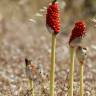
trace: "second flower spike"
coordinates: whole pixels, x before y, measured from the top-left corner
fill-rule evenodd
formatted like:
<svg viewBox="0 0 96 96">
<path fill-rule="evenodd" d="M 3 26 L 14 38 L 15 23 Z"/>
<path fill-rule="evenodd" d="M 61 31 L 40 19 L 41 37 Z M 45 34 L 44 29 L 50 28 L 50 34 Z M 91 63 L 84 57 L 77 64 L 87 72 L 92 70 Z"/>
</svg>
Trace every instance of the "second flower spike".
<svg viewBox="0 0 96 96">
<path fill-rule="evenodd" d="M 80 45 L 81 42 L 83 37 L 84 37 L 86 33 L 86 32 L 85 28 L 86 30 L 85 22 L 84 21 L 79 21 L 75 23 L 75 27 L 73 28 L 71 36 L 69 41 L 69 45 L 73 47 L 75 47 L 79 45 Z"/>
</svg>

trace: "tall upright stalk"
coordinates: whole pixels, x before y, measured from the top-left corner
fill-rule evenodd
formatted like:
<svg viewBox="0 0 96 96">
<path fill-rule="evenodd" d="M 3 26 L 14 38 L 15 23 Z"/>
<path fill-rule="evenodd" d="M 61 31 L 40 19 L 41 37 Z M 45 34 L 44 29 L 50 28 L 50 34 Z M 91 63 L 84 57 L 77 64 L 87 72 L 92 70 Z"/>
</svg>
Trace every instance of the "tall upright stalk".
<svg viewBox="0 0 96 96">
<path fill-rule="evenodd" d="M 80 64 L 80 96 L 83 96 L 84 95 L 84 91 L 83 86 L 84 88 L 83 81 L 83 64 Z"/>
<path fill-rule="evenodd" d="M 34 89 L 33 84 L 33 80 L 29 79 L 29 81 L 30 87 L 32 91 L 31 92 L 31 96 L 34 96 Z"/>
<path fill-rule="evenodd" d="M 52 43 L 51 56 L 51 65 L 50 78 L 50 96 L 54 96 L 54 82 L 55 74 L 54 76 L 55 70 L 55 54 L 56 40 L 56 34 L 52 33 Z"/>
<path fill-rule="evenodd" d="M 83 78 L 84 66 L 84 62 L 86 58 L 87 52 L 87 48 L 85 46 L 85 48 L 81 46 L 78 46 L 77 50 L 76 48 L 76 53 L 78 60 L 80 64 L 80 96 L 83 96 L 84 94 L 84 87 Z"/>
<path fill-rule="evenodd" d="M 70 71 L 69 80 L 70 78 L 69 83 L 69 92 L 68 96 L 73 96 L 73 86 L 74 74 L 74 61 L 75 49 L 72 47 L 70 47 L 70 58 L 71 62 L 70 67 Z"/>
<path fill-rule="evenodd" d="M 80 62 L 81 61 L 84 59 L 84 55 L 83 57 L 81 56 L 85 54 L 83 54 L 82 50 L 81 46 L 80 48 L 81 42 L 86 33 L 85 29 L 86 31 L 86 26 L 84 21 L 78 21 L 77 23 L 76 21 L 74 28 L 73 27 L 72 32 L 69 40 L 70 50 L 70 57 L 71 61 L 70 68 L 70 75 L 69 88 L 69 94 L 67 95 L 72 96 L 73 96 L 73 85 L 74 75 L 73 77 L 74 73 L 74 59 L 75 51 L 78 51 L 76 53 Z M 84 49 L 85 51 L 85 48 Z"/>
</svg>

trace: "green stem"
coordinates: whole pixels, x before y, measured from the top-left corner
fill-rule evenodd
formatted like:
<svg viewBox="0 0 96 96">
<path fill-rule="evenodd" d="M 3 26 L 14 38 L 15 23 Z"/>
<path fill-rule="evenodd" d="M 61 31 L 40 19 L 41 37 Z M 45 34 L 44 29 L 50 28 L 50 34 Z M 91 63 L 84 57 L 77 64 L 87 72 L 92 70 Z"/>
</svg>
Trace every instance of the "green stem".
<svg viewBox="0 0 96 96">
<path fill-rule="evenodd" d="M 54 3 L 58 0 L 51 0 L 52 2 L 53 3 Z"/>
<path fill-rule="evenodd" d="M 71 62 L 70 67 L 70 73 L 69 80 L 70 78 L 69 83 L 69 92 L 68 96 L 73 96 L 73 86 L 74 74 L 74 61 L 75 49 L 71 47 L 70 50 L 70 58 Z"/>
<path fill-rule="evenodd" d="M 83 64 L 80 64 L 80 96 L 83 96 L 84 92 L 83 87 Z"/>
<path fill-rule="evenodd" d="M 34 91 L 33 82 L 30 78 L 29 80 L 30 88 L 32 91 L 32 92 L 31 96 L 34 96 Z"/>
<path fill-rule="evenodd" d="M 54 79 L 55 75 L 54 77 L 55 69 L 55 54 L 56 40 L 56 34 L 53 33 L 52 36 L 52 43 L 51 56 L 51 65 L 50 78 L 50 96 L 54 96 Z"/>
</svg>

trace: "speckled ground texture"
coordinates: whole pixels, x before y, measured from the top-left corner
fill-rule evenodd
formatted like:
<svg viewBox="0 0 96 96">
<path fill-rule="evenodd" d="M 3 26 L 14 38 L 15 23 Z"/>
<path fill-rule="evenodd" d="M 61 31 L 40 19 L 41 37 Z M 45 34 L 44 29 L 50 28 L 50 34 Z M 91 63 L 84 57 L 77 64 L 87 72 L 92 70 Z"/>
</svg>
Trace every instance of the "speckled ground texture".
<svg viewBox="0 0 96 96">
<path fill-rule="evenodd" d="M 25 69 L 25 63 L 24 61 L 25 57 L 29 58 L 31 59 L 33 64 L 39 67 L 38 71 L 37 78 L 34 82 L 34 84 L 35 96 L 49 96 L 49 78 L 50 68 L 51 40 L 51 35 L 48 31 L 45 25 L 45 16 L 36 18 L 34 19 L 38 21 L 33 20 L 29 21 L 30 17 L 26 19 L 15 19 L 13 15 L 13 18 L 9 19 L 8 18 L 4 20 L 2 25 L 2 19 L 0 22 L 0 96 L 30 96 L 30 90 L 28 82 L 28 79 L 26 78 Z M 68 42 L 70 33 L 67 33 L 71 31 L 72 27 L 68 29 L 68 32 L 63 32 L 57 35 L 56 57 L 55 78 L 55 96 L 66 96 L 68 95 L 68 91 L 69 71 L 70 59 Z M 96 33 L 95 35 L 96 30 L 93 26 L 89 24 L 87 29 L 88 33 L 84 41 L 84 45 L 88 47 L 88 55 L 86 61 L 84 65 L 84 85 L 85 83 L 84 90 L 84 96 L 96 96 Z M 79 81 L 80 77 L 79 72 L 79 64 L 77 60 L 75 60 L 74 84 L 74 96 L 80 96 L 79 93 Z M 73 27 L 73 22 L 72 25 Z"/>
</svg>

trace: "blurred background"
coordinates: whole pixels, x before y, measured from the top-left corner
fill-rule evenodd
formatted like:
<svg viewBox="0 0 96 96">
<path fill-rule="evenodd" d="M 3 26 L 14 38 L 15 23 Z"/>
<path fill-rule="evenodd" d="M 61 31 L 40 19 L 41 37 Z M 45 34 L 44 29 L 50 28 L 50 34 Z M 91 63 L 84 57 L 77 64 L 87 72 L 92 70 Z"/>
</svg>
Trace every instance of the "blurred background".
<svg viewBox="0 0 96 96">
<path fill-rule="evenodd" d="M 37 65 L 38 67 L 40 64 L 40 67 L 43 71 L 49 75 L 50 67 L 50 63 L 51 41 L 51 35 L 48 31 L 46 27 L 46 10 L 50 2 L 50 0 L 0 0 L 0 96 L 29 96 L 28 93 L 28 81 L 25 75 L 25 63 L 24 61 L 25 57 L 32 59 L 33 64 Z M 95 96 L 96 94 L 96 33 L 95 35 L 96 29 L 91 19 L 96 18 L 96 0 L 58 0 L 60 7 L 61 32 L 57 37 L 57 47 L 56 58 L 57 56 L 56 63 L 57 61 L 56 68 L 56 84 L 58 84 L 56 90 L 56 96 L 67 96 L 63 94 L 67 94 L 67 89 L 63 89 L 68 87 L 68 83 L 64 84 L 67 78 L 66 73 L 68 76 L 69 70 L 69 62 L 70 64 L 69 55 L 68 42 L 70 33 L 73 27 L 75 22 L 79 20 L 85 20 L 87 28 L 87 32 L 88 32 L 86 37 L 84 40 L 83 45 L 88 47 L 88 57 L 86 61 L 85 68 L 85 76 L 84 78 L 86 86 L 85 87 L 85 95 L 83 96 Z M 79 75 L 78 71 L 79 65 L 77 61 L 76 62 L 75 78 L 74 87 L 74 96 L 79 96 Z M 35 92 L 36 96 L 48 96 L 49 85 L 45 83 L 45 85 L 48 87 L 44 87 L 45 93 L 42 93 L 42 89 L 40 85 L 35 81 L 35 85 L 38 86 L 34 89 L 36 90 L 40 90 Z M 40 79 L 39 76 L 38 79 Z M 41 95 L 44 94 L 46 95 Z"/>
</svg>

